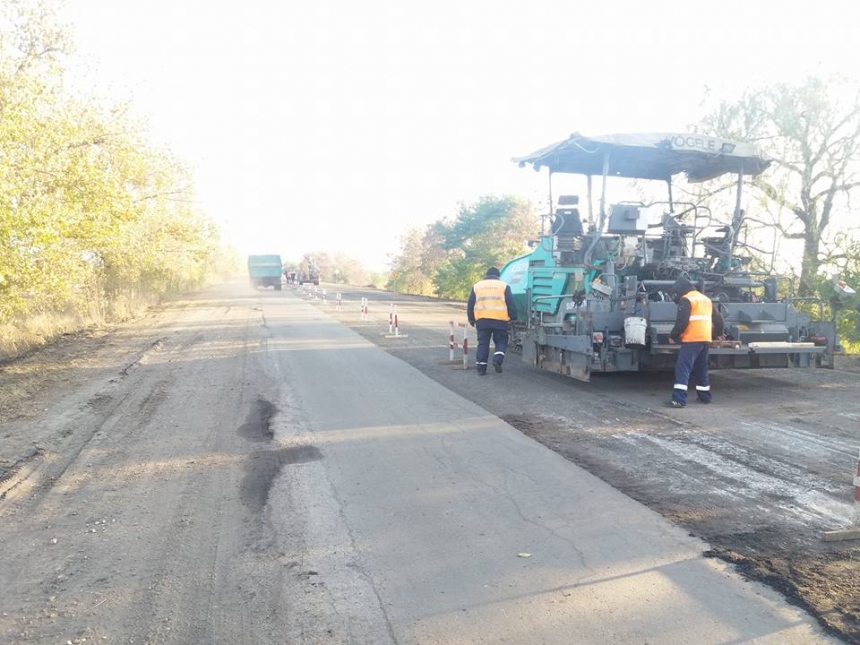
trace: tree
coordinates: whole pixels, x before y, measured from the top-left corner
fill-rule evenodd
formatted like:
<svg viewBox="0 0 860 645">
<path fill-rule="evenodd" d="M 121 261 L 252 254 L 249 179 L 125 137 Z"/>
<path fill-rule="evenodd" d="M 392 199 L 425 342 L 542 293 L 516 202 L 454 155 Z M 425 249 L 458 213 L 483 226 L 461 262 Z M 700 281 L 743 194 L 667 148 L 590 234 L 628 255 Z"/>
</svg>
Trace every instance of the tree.
<svg viewBox="0 0 860 645">
<path fill-rule="evenodd" d="M 329 279 L 334 282 L 339 283 L 357 285 L 364 285 L 369 284 L 371 277 L 371 273 L 363 263 L 359 259 L 341 252 L 335 252 L 333 259 L 333 264 L 332 273 Z"/>
<path fill-rule="evenodd" d="M 196 285 L 236 261 L 225 256 L 216 227 L 194 207 L 190 176 L 170 153 L 147 144 L 144 129 L 130 117 L 127 107 L 108 108 L 70 95 L 64 82 L 67 36 L 58 25 L 49 3 L 38 0 L 18 0 L 0 3 L 0 157 L 4 160 L 0 167 L 0 326 L 24 326 L 34 313 L 58 314 L 71 319 L 104 315 L 111 310 L 108 300 L 141 296 L 141 302 Z"/>
<path fill-rule="evenodd" d="M 387 287 L 397 292 L 421 295 L 431 295 L 435 294 L 432 278 L 438 263 L 427 262 L 432 253 L 429 243 L 429 229 L 411 228 L 401 239 L 399 253 L 392 258 L 390 265 L 391 271 Z"/>
<path fill-rule="evenodd" d="M 508 196 L 502 197 L 486 196 L 471 204 L 462 204 L 456 218 L 451 222 L 443 221 L 431 226 L 432 234 L 439 237 L 445 256 L 435 273 L 433 281 L 438 295 L 451 298 L 466 299 L 472 284 L 480 278 L 488 267 L 494 265 L 499 267 L 525 250 L 525 242 L 539 227 L 539 219 L 532 204 L 523 198 Z"/>
<path fill-rule="evenodd" d="M 461 204 L 458 215 L 452 220 L 440 220 L 426 227 L 424 231 L 412 229 L 401 239 L 401 249 L 391 262 L 392 273 L 387 286 L 395 290 L 422 294 L 433 293 L 446 298 L 465 299 L 471 287 L 489 266 L 494 265 L 499 267 L 525 250 L 525 241 L 539 229 L 540 222 L 532 204 L 522 198 L 510 196 L 486 196 L 471 204 Z"/>
<path fill-rule="evenodd" d="M 738 140 L 756 142 L 775 160 L 770 171 L 749 180 L 757 191 L 774 227 L 784 238 L 802 241 L 799 296 L 813 295 L 826 250 L 835 240 L 830 228 L 836 215 L 847 211 L 852 195 L 860 185 L 860 92 L 856 86 L 835 78 L 825 79 L 811 77 L 796 85 L 782 83 L 747 92 L 736 102 L 723 102 L 702 122 L 705 128 L 716 135 Z"/>
</svg>

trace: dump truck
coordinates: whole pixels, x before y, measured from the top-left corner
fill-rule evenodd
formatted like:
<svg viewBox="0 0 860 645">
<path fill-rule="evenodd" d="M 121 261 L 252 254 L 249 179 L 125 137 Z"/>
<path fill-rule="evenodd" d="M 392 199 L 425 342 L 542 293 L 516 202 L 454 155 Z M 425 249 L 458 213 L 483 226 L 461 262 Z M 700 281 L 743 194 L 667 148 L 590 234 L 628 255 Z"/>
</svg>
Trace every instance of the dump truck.
<svg viewBox="0 0 860 645">
<path fill-rule="evenodd" d="M 282 290 L 282 277 L 283 273 L 281 257 L 273 254 L 271 255 L 248 255 L 248 269 L 250 284 L 253 287 L 267 287 L 272 286 L 276 290 Z"/>
<path fill-rule="evenodd" d="M 699 134 L 625 134 L 591 137 L 577 134 L 513 161 L 524 167 L 549 170 L 551 224 L 533 243 L 533 251 L 507 262 L 500 275 L 511 287 L 520 315 L 512 324 L 514 350 L 535 367 L 586 381 L 595 373 L 673 370 L 679 346 L 668 342 L 678 311 L 669 289 L 678 277 L 685 277 L 712 299 L 726 321 L 726 338 L 715 340 L 710 351 L 710 368 L 832 367 L 836 338 L 835 322 L 813 318 L 801 309 L 822 305 L 792 297 L 778 277 L 753 271 L 753 255 L 742 240 L 744 216 L 741 199 L 744 176 L 757 176 L 772 163 L 754 145 Z M 733 179 L 734 211 L 722 219 L 706 204 L 675 199 L 672 179 L 683 172 L 691 183 L 727 176 Z M 620 200 L 608 204 L 607 182 L 617 177 L 640 181 L 624 188 L 643 194 L 646 182 L 663 193 L 653 200 Z M 552 198 L 554 176 L 561 173 L 583 175 L 587 179 L 585 200 L 575 193 Z M 598 197 L 591 191 L 594 177 L 599 181 Z"/>
</svg>

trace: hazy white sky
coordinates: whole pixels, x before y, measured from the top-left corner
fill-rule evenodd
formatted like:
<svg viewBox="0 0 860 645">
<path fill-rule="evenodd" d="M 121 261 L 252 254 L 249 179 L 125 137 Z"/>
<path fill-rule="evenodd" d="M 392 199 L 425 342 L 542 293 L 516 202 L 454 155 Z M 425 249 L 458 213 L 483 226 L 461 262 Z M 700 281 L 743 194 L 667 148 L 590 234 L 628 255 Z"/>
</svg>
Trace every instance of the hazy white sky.
<svg viewBox="0 0 860 645">
<path fill-rule="evenodd" d="M 457 204 L 490 193 L 515 193 L 537 200 L 546 197 L 546 176 L 518 168 L 509 160 L 578 132 L 595 135 L 616 132 L 683 131 L 700 117 L 704 87 L 726 98 L 746 87 L 825 71 L 860 77 L 855 31 L 860 11 L 852 0 L 806 3 L 764 0 L 579 2 L 572 0 L 487 1 L 331 0 L 67 0 L 62 14 L 75 35 L 79 63 L 106 94 L 133 102 L 136 113 L 147 118 L 156 141 L 165 143 L 194 169 L 199 202 L 241 252 L 278 252 L 292 260 L 312 250 L 344 251 L 382 269 L 406 226 L 423 225 L 457 212 Z"/>
</svg>

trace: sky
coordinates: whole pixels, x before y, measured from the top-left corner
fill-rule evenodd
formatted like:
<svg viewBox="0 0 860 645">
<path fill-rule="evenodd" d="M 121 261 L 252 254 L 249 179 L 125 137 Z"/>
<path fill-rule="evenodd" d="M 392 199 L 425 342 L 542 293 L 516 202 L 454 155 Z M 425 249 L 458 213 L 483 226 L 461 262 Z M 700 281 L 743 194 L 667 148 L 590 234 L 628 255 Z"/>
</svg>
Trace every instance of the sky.
<svg viewBox="0 0 860 645">
<path fill-rule="evenodd" d="M 578 2 L 574 0 L 438 0 L 429 4 L 402 0 L 206 0 L 66 0 L 60 14 L 76 42 L 75 71 L 103 96 L 131 103 L 134 113 L 147 121 L 153 142 L 169 147 L 194 173 L 198 203 L 241 254 L 273 252 L 297 261 L 305 251 L 339 252 L 359 258 L 370 268 L 383 271 L 406 229 L 457 215 L 459 205 L 489 194 L 517 194 L 539 202 L 547 197 L 547 178 L 510 161 L 577 132 L 590 135 L 624 132 L 684 132 L 702 116 L 706 88 L 712 98 L 730 98 L 750 87 L 832 72 L 860 79 L 855 30 L 860 9 L 850 0 L 824 0 L 811 4 L 763 0 Z"/>
</svg>

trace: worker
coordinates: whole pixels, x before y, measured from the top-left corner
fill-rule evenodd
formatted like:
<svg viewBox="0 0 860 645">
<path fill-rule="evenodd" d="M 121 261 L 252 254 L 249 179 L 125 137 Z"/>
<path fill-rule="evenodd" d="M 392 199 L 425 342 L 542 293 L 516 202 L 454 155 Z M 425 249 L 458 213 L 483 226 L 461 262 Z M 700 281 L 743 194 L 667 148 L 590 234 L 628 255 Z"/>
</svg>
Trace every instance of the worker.
<svg viewBox="0 0 860 645">
<path fill-rule="evenodd" d="M 489 267 L 484 278 L 473 286 L 467 304 L 467 317 L 471 326 L 476 327 L 478 340 L 476 355 L 476 370 L 479 376 L 487 373 L 490 343 L 491 338 L 494 346 L 493 365 L 496 372 L 501 373 L 508 342 L 508 323 L 518 316 L 510 287 L 500 279 L 500 272 L 496 267 Z"/>
<path fill-rule="evenodd" d="M 709 347 L 712 340 L 723 335 L 724 321 L 722 316 L 709 298 L 695 288 L 691 282 L 682 277 L 677 279 L 671 288 L 678 310 L 675 324 L 670 333 L 669 342 L 673 344 L 680 343 L 681 347 L 676 361 L 673 392 L 669 405 L 676 408 L 686 407 L 688 386 L 691 374 L 696 383 L 697 400 L 708 405 L 712 400 L 708 368 Z"/>
</svg>

